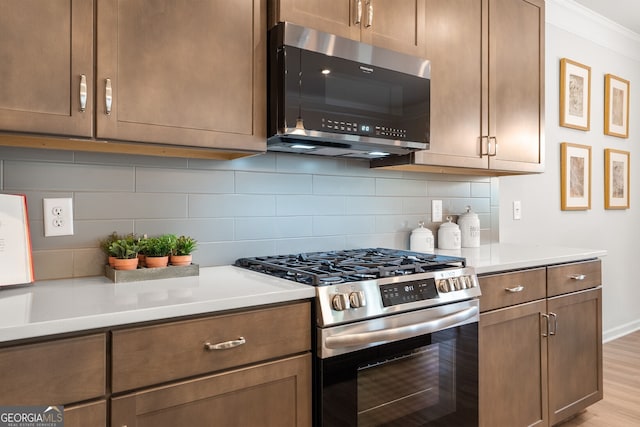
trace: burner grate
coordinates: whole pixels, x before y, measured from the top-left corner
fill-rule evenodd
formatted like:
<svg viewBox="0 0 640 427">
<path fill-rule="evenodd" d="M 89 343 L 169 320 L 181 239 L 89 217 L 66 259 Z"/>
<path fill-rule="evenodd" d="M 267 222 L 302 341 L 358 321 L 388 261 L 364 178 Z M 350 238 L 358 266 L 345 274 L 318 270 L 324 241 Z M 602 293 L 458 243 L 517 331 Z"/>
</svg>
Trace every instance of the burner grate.
<svg viewBox="0 0 640 427">
<path fill-rule="evenodd" d="M 373 279 L 387 277 L 407 275 L 451 267 L 464 267 L 466 262 L 464 258 L 382 248 L 359 249 L 306 253 L 237 259 L 236 266 L 242 267 L 294 281 L 316 286 Z"/>
</svg>

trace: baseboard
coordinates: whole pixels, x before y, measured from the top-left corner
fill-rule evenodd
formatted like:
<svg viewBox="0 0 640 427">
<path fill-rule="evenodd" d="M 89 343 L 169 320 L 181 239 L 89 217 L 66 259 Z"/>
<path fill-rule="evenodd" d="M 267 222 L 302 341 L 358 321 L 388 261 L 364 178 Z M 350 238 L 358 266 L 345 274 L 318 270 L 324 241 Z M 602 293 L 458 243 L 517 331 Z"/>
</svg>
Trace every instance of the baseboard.
<svg viewBox="0 0 640 427">
<path fill-rule="evenodd" d="M 614 328 L 613 328 L 603 332 L 603 342 L 605 343 L 633 332 L 640 330 L 640 319 Z"/>
</svg>

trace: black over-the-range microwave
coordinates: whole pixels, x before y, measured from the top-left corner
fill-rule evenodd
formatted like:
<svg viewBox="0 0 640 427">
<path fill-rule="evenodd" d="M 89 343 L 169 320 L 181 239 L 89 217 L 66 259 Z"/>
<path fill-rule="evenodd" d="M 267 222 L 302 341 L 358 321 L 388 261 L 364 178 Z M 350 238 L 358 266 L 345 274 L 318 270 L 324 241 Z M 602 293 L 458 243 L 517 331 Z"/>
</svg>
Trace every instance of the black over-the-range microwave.
<svg viewBox="0 0 640 427">
<path fill-rule="evenodd" d="M 280 23 L 269 31 L 268 75 L 268 149 L 272 151 L 365 158 L 369 159 L 404 154 L 429 148 L 430 86 L 430 64 L 428 60 L 400 53 L 288 23 Z"/>
</svg>

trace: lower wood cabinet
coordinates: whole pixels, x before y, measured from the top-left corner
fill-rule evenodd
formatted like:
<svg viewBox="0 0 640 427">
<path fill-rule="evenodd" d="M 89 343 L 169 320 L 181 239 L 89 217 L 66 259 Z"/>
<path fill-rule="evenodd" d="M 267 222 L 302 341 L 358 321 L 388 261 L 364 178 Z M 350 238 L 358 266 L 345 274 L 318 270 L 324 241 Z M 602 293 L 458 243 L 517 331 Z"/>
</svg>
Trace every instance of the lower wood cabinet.
<svg viewBox="0 0 640 427">
<path fill-rule="evenodd" d="M 547 311 L 552 315 L 551 333 L 548 340 L 549 398 L 549 408 L 550 426 L 582 410 L 603 398 L 602 351 L 602 291 L 600 287 L 548 299 Z"/>
<path fill-rule="evenodd" d="M 106 346 L 107 341 L 104 333 L 87 336 L 68 338 L 14 346 L 0 349 L 0 405 L 66 405 L 82 401 L 105 397 L 107 367 Z"/>
<path fill-rule="evenodd" d="M 280 360 L 164 386 L 153 388 L 112 399 L 112 416 L 111 427 L 135 426 L 140 427 L 164 427 L 187 426 L 193 427 L 218 426 L 304 427 L 311 426 L 311 358 L 310 353 Z"/>
<path fill-rule="evenodd" d="M 109 418 L 111 427 L 206 427 L 210 426 L 295 427 L 310 427 L 312 422 L 311 309 L 309 301 L 297 301 L 186 319 L 173 319 L 151 325 L 126 325 L 112 330 L 66 338 L 51 338 L 0 347 L 0 406 L 35 406 L 64 405 L 64 423 L 66 427 L 107 427 Z"/>
<path fill-rule="evenodd" d="M 103 399 L 95 402 L 69 406 L 65 406 L 64 413 L 64 427 L 105 427 L 107 423 L 107 401 Z"/>
<path fill-rule="evenodd" d="M 540 300 L 481 314 L 479 333 L 479 355 L 480 359 L 479 384 L 480 425 L 488 427 L 507 426 L 540 426 L 547 425 L 546 415 L 547 411 L 547 341 L 541 334 L 541 313 L 546 311 L 546 304 L 544 300 Z"/>
<path fill-rule="evenodd" d="M 482 291 L 479 330 L 479 353 L 480 427 L 506 426 L 514 427 L 537 426 L 553 426 L 603 398 L 602 377 L 602 298 L 600 260 L 591 260 L 586 262 L 547 266 L 545 275 L 540 274 L 540 268 L 488 275 L 479 278 Z M 486 289 L 489 302 L 482 304 Z M 546 287 L 548 293 L 541 296 L 539 290 Z"/>
</svg>

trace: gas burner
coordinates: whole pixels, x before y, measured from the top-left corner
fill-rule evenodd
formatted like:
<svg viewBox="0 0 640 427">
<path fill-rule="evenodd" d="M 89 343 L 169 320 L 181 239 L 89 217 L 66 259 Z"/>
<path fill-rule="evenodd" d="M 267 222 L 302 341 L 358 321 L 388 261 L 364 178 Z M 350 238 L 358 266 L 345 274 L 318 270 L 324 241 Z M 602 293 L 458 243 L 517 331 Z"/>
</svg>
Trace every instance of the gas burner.
<svg viewBox="0 0 640 427">
<path fill-rule="evenodd" d="M 317 286 L 398 276 L 404 276 L 446 268 L 466 266 L 463 258 L 383 248 L 368 248 L 347 250 L 301 253 L 297 254 L 237 259 L 236 266 L 242 267 L 294 281 Z"/>
</svg>

